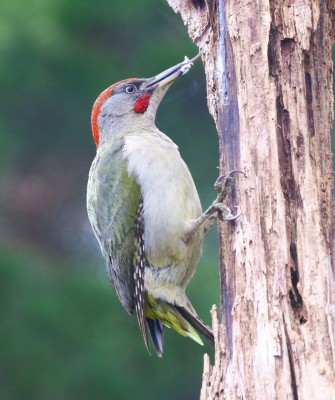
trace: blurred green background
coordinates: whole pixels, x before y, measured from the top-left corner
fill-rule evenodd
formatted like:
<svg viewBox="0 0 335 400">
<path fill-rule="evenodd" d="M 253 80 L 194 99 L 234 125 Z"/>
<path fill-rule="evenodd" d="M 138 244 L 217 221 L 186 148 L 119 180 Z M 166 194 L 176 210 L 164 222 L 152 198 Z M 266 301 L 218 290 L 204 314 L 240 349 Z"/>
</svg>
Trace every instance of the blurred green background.
<svg viewBox="0 0 335 400">
<path fill-rule="evenodd" d="M 127 77 L 149 77 L 183 60 L 185 55 L 194 56 L 197 50 L 189 38 L 181 20 L 163 0 L 84 1 L 74 0 L 32 0 L 27 3 L 18 0 L 0 1 L 0 82 L 2 97 L 0 112 L 0 300 L 0 400 L 140 399 L 195 399 L 199 396 L 204 351 L 212 352 L 208 345 L 204 348 L 170 330 L 165 334 L 165 353 L 162 359 L 147 354 L 135 319 L 128 316 L 119 303 L 108 282 L 99 248 L 88 221 L 85 202 L 87 175 L 96 151 L 90 129 L 90 116 L 92 104 L 101 91 L 114 82 Z M 157 125 L 176 142 L 195 179 L 204 207 L 215 197 L 213 184 L 217 176 L 218 153 L 216 133 L 206 105 L 205 78 L 202 65 L 199 61 L 190 72 L 173 85 L 159 109 Z M 215 228 L 206 240 L 203 257 L 187 293 L 200 314 L 209 324 L 211 304 L 219 302 L 219 281 Z"/>
<path fill-rule="evenodd" d="M 92 104 L 101 91 L 114 82 L 127 77 L 149 77 L 182 60 L 185 55 L 194 56 L 197 50 L 189 38 L 179 16 L 170 9 L 164 0 L 83 1 L 75 0 L 31 0 L 28 4 L 18 0 L 0 0 L 0 83 L 2 94 L 0 113 L 0 330 L 0 400 L 62 400 L 197 399 L 200 391 L 203 353 L 213 351 L 207 346 L 203 348 L 169 330 L 165 334 L 165 353 L 162 359 L 147 354 L 135 320 L 125 313 L 109 285 L 100 252 L 86 215 L 85 195 L 88 171 L 95 154 L 90 128 L 90 115 Z M 205 76 L 199 61 L 186 76 L 178 80 L 169 91 L 159 110 L 156 124 L 176 142 L 195 179 L 204 207 L 214 199 L 213 183 L 217 176 L 218 152 L 215 128 L 206 108 Z M 206 237 L 204 254 L 189 288 L 189 297 L 204 320 L 210 322 L 209 309 L 213 303 L 219 304 L 219 284 L 216 229 Z"/>
</svg>

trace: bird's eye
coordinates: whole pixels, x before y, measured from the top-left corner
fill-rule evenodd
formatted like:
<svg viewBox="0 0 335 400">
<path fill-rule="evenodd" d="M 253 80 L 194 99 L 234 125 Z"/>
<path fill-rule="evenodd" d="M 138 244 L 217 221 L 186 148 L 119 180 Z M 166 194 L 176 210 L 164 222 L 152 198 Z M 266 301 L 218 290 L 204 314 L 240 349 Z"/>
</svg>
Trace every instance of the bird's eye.
<svg viewBox="0 0 335 400">
<path fill-rule="evenodd" d="M 127 85 L 125 89 L 126 93 L 131 94 L 135 93 L 136 89 L 134 85 Z"/>
</svg>

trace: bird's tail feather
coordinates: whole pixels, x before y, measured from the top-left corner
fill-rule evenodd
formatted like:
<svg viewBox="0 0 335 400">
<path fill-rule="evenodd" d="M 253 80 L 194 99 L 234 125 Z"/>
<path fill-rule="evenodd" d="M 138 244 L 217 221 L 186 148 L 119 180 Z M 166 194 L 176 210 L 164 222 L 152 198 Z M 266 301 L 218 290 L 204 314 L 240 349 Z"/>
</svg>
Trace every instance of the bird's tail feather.
<svg viewBox="0 0 335 400">
<path fill-rule="evenodd" d="M 191 313 L 183 307 L 175 306 L 176 308 L 180 313 L 196 330 L 199 333 L 204 337 L 213 345 L 214 345 L 214 337 L 212 329 L 203 322 L 198 316 Z"/>
<path fill-rule="evenodd" d="M 156 319 L 146 318 L 147 323 L 154 347 L 156 352 L 159 357 L 162 357 L 163 351 L 163 342 L 164 326 L 162 322 L 160 320 Z"/>
<path fill-rule="evenodd" d="M 171 304 L 155 298 L 147 293 L 145 309 L 147 323 L 154 347 L 158 356 L 161 357 L 163 352 L 163 324 L 168 327 L 172 328 L 182 335 L 189 337 L 201 345 L 204 345 L 200 335 L 206 338 L 212 345 L 214 341 L 212 330 L 208 326 L 203 323 L 199 317 L 183 307 Z"/>
</svg>

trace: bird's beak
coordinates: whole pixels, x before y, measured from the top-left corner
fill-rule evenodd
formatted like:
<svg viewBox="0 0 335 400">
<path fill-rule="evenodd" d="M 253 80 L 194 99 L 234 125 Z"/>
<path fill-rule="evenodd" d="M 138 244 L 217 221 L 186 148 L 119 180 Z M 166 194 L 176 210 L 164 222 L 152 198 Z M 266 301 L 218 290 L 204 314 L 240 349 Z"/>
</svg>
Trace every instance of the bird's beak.
<svg viewBox="0 0 335 400">
<path fill-rule="evenodd" d="M 200 57 L 200 52 L 197 56 L 190 60 L 186 56 L 184 61 L 175 65 L 153 77 L 148 79 L 148 83 L 144 89 L 156 88 L 154 89 L 163 87 L 172 82 L 180 76 L 185 74 L 189 71 L 192 66 L 194 61 Z"/>
</svg>

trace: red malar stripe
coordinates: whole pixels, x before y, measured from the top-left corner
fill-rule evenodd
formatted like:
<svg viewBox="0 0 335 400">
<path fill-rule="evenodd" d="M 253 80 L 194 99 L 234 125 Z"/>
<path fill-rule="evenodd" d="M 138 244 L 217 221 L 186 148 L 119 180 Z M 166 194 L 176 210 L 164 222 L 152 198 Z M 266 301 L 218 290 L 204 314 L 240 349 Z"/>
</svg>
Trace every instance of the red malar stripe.
<svg viewBox="0 0 335 400">
<path fill-rule="evenodd" d="M 146 110 L 148 106 L 150 98 L 152 94 L 150 93 L 145 93 L 136 101 L 133 108 L 135 112 L 140 113 L 144 113 Z"/>
</svg>

